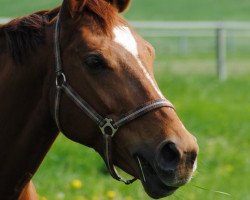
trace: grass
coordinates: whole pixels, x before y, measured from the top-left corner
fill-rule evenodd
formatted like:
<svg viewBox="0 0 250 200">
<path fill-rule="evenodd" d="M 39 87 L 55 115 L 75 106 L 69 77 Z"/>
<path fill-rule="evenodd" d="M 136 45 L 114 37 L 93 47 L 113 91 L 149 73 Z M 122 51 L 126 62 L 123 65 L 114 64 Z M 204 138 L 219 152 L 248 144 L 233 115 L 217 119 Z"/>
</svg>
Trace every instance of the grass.
<svg viewBox="0 0 250 200">
<path fill-rule="evenodd" d="M 126 15 L 129 19 L 138 20 L 172 20 L 176 21 L 209 20 L 207 21 L 214 20 L 249 20 L 250 12 L 249 14 L 250 0 L 240 1 L 236 4 L 234 0 L 222 0 L 218 1 L 212 0 L 206 0 L 202 1 L 196 0 L 187 0 L 189 1 L 181 0 L 177 0 L 173 1 L 167 0 L 157 0 L 157 4 L 155 0 L 143 0 L 143 4 L 140 0 L 134 0 L 130 10 Z"/>
<path fill-rule="evenodd" d="M 250 1 L 246 0 L 238 1 L 236 4 L 234 0 L 219 0 L 221 1 L 209 0 L 202 1 L 196 0 L 191 0 L 187 1 L 183 0 L 177 0 L 173 1 L 167 0 L 157 0 L 157 4 L 155 0 L 143 0 L 143 4 L 141 0 L 132 0 L 131 9 L 126 13 L 126 18 L 134 20 L 185 20 L 183 21 L 192 20 L 243 20 L 247 21 L 250 17 L 249 6 L 250 8 Z M 28 0 L 24 0 L 20 1 L 16 0 L 0 0 L 0 16 L 19 16 L 26 15 L 30 13 L 38 10 L 47 9 L 54 7 L 60 4 L 61 0 L 50 0 L 36 1 L 32 3 Z"/>
<path fill-rule="evenodd" d="M 17 0 L 0 0 L 0 16 L 3 17 L 16 17 L 20 16 L 27 15 L 40 10 L 51 9 L 59 5 L 63 1 L 59 0 L 55 0 L 51 1 L 52 0 L 38 1 L 33 2 L 35 3 L 30 3 L 30 1 L 28 0 L 19 1 Z"/>
<path fill-rule="evenodd" d="M 175 195 L 168 199 L 173 200 L 250 200 L 249 186 L 250 174 L 250 159 L 249 155 L 250 139 L 250 109 L 249 105 L 250 99 L 249 89 L 250 85 L 249 77 L 250 71 L 250 62 L 249 55 L 240 49 L 238 54 L 231 53 L 228 59 L 229 73 L 229 78 L 223 82 L 218 81 L 216 76 L 214 56 L 210 51 L 202 51 L 194 43 L 190 46 L 191 52 L 186 55 L 178 56 L 178 48 L 171 43 L 163 44 L 162 40 L 158 41 L 151 41 L 157 48 L 157 60 L 155 64 L 156 77 L 162 91 L 175 105 L 178 113 L 185 125 L 198 139 L 200 147 L 198 170 L 191 183 L 177 191 Z M 130 186 L 126 186 L 113 180 L 107 172 L 101 158 L 92 150 L 70 141 L 61 134 L 46 157 L 34 179 L 41 200 L 57 200 L 61 199 L 72 200 L 90 200 L 103 199 L 130 200 L 149 199 L 138 181 Z M 193 0 L 186 1 L 182 0 L 169 1 L 165 0 L 147 0 L 134 0 L 130 11 L 126 13 L 126 18 L 137 20 L 249 20 L 250 14 L 249 10 L 250 4 L 249 0 L 240 1 L 236 3 L 232 0 L 222 0 L 218 1 L 210 0 L 203 1 Z M 18 1 L 0 0 L 0 16 L 21 16 L 38 10 L 52 8 L 59 4 L 60 0 L 52 1 L 46 0 L 33 3 L 27 0 Z M 208 44 L 208 48 L 213 48 L 213 41 Z M 225 192 L 231 195 L 219 193 L 215 191 Z"/>
</svg>

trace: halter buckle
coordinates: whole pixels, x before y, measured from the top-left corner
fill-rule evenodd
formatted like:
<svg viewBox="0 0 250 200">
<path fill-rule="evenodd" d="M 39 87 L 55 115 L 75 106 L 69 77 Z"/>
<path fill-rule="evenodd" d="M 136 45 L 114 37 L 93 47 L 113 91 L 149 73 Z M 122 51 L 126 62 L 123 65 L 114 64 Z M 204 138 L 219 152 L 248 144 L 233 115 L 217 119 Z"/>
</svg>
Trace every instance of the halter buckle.
<svg viewBox="0 0 250 200">
<path fill-rule="evenodd" d="M 56 86 L 57 88 L 61 88 L 64 83 L 66 83 L 66 77 L 64 73 L 59 73 L 61 74 L 56 75 Z"/>
<path fill-rule="evenodd" d="M 108 135 L 112 137 L 114 136 L 118 129 L 118 128 L 113 125 L 113 120 L 109 118 L 105 118 L 102 122 L 100 126 L 99 124 L 99 127 L 103 135 Z"/>
</svg>

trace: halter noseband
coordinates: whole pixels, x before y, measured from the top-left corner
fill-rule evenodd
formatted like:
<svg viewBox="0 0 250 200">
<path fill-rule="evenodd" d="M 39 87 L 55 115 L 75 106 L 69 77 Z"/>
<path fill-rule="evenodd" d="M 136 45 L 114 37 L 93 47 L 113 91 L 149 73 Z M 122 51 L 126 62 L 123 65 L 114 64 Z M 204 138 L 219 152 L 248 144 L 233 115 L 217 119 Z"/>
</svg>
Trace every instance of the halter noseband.
<svg viewBox="0 0 250 200">
<path fill-rule="evenodd" d="M 54 45 L 56 65 L 55 66 L 56 79 L 55 84 L 56 86 L 55 103 L 54 117 L 59 130 L 62 131 L 59 119 L 59 114 L 60 100 L 62 91 L 89 117 L 97 124 L 103 136 L 104 140 L 104 144 L 105 148 L 104 157 L 105 162 L 110 173 L 113 178 L 126 184 L 130 184 L 134 182 L 136 178 L 130 180 L 126 180 L 121 177 L 118 173 L 113 163 L 112 154 L 112 139 L 120 127 L 141 116 L 155 109 L 162 107 L 169 107 L 174 109 L 173 105 L 169 101 L 165 99 L 161 99 L 155 100 L 148 102 L 129 112 L 121 117 L 116 121 L 109 118 L 104 118 L 93 109 L 69 84 L 63 71 L 61 63 L 60 48 L 59 38 L 60 32 L 60 11 L 55 25 L 54 40 Z"/>
</svg>

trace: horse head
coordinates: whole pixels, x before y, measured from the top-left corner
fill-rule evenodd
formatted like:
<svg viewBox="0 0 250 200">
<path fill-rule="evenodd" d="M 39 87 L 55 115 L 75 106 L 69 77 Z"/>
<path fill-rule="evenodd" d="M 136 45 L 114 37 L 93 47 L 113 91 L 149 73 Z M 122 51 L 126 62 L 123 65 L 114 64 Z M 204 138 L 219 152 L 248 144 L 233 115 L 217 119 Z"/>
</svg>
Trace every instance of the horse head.
<svg viewBox="0 0 250 200">
<path fill-rule="evenodd" d="M 129 0 L 64 0 L 60 13 L 60 23 L 57 46 L 60 44 L 60 63 L 63 73 L 59 74 L 62 83 L 67 80 L 68 86 L 63 83 L 58 88 L 64 87 L 65 92 L 72 93 L 67 96 L 63 91 L 61 95 L 58 116 L 58 121 L 64 134 L 72 140 L 95 149 L 104 159 L 108 165 L 114 164 L 141 181 L 147 193 L 154 198 L 160 198 L 172 194 L 175 190 L 189 181 L 196 168 L 198 146 L 195 138 L 186 129 L 178 117 L 174 108 L 165 98 L 161 92 L 154 78 L 153 66 L 155 54 L 154 48 L 131 28 L 129 24 L 118 14 L 124 11 L 129 4 Z M 82 101 L 86 102 L 90 113 L 102 116 L 111 121 L 107 121 L 102 125 L 98 124 L 79 108 Z M 106 149 L 103 144 L 105 136 L 100 130 L 106 123 L 111 132 L 106 138 Z M 115 122 L 121 119 L 125 120 L 128 118 L 127 122 L 117 127 Z M 113 150 L 108 152 L 110 144 Z M 134 117 L 139 111 L 140 116 Z M 107 160 L 112 156 L 112 161 Z"/>
</svg>

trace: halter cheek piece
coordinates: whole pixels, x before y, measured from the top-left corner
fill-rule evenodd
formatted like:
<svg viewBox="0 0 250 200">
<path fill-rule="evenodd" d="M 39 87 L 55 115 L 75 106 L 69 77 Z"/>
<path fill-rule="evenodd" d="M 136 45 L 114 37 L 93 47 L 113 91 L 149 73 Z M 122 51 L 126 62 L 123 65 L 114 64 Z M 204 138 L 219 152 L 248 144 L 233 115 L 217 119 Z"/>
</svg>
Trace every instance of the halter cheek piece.
<svg viewBox="0 0 250 200">
<path fill-rule="evenodd" d="M 98 125 L 104 139 L 104 159 L 108 169 L 112 177 L 117 180 L 126 183 L 124 184 L 129 184 L 133 183 L 136 179 L 128 180 L 123 179 L 118 173 L 113 163 L 112 154 L 112 139 L 120 127 L 137 118 L 155 109 L 162 107 L 169 107 L 174 109 L 173 105 L 169 101 L 165 99 L 160 99 L 151 101 L 144 104 L 138 107 L 134 110 L 126 114 L 121 117 L 116 121 L 109 118 L 105 118 L 100 115 L 84 100 L 81 97 L 69 84 L 63 71 L 61 63 L 60 48 L 59 40 L 60 30 L 60 11 L 55 25 L 54 40 L 55 55 L 56 65 L 55 64 L 56 79 L 55 83 L 56 85 L 55 104 L 54 117 L 59 130 L 62 130 L 60 125 L 59 116 L 59 108 L 61 93 L 64 92 L 80 109 Z"/>
</svg>

